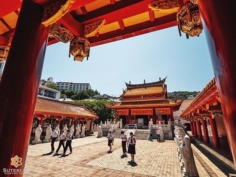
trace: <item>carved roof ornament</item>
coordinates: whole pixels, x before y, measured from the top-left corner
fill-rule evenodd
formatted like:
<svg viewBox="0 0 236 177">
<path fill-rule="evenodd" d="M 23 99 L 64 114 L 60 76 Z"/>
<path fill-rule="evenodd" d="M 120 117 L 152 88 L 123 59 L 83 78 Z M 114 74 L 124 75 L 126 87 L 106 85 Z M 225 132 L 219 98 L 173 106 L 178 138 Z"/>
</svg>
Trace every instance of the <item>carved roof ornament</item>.
<svg viewBox="0 0 236 177">
<path fill-rule="evenodd" d="M 76 0 L 58 0 L 53 3 L 49 5 L 44 7 L 44 11 L 42 19 L 42 24 L 46 26 L 48 26 L 54 23 L 67 13 L 67 12 L 75 1 Z"/>
<path fill-rule="evenodd" d="M 82 37 L 75 37 L 71 40 L 70 45 L 70 47 L 69 52 L 74 56 L 74 60 L 80 61 L 82 62 L 85 57 L 87 57 L 87 61 L 89 56 L 90 50 L 90 44 L 88 40 L 86 38 Z M 70 58 L 70 55 L 69 56 Z"/>
<path fill-rule="evenodd" d="M 103 20 L 98 20 L 100 21 L 93 22 L 89 24 L 85 25 L 84 34 L 86 38 L 94 36 L 101 28 L 105 23 L 106 22 L 103 18 Z"/>
<path fill-rule="evenodd" d="M 153 0 L 148 6 L 151 10 L 156 11 L 169 13 L 177 11 L 179 8 L 178 0 Z"/>
<path fill-rule="evenodd" d="M 185 33 L 186 33 L 187 40 L 190 36 L 194 37 L 195 36 L 199 36 L 202 31 L 203 27 L 198 6 L 197 4 L 193 4 L 193 3 L 189 1 L 185 3 L 183 7 L 178 11 L 177 16 L 178 27 L 180 36 L 181 36 L 181 31 Z"/>
<path fill-rule="evenodd" d="M 74 38 L 74 36 L 69 30 L 64 27 L 60 26 L 55 23 L 51 26 L 49 34 L 49 37 L 54 38 L 55 38 L 59 41 L 65 43 L 69 42 L 70 41 Z"/>
</svg>

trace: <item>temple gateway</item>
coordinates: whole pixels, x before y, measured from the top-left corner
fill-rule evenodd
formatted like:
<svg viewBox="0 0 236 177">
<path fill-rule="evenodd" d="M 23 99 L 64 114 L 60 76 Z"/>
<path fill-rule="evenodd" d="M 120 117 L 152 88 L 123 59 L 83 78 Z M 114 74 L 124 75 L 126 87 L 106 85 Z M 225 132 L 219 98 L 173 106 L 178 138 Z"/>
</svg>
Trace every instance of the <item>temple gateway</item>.
<svg viewBox="0 0 236 177">
<path fill-rule="evenodd" d="M 174 121 L 173 114 L 174 111 L 178 111 L 183 101 L 177 102 L 173 102 L 167 99 L 167 86 L 165 83 L 166 78 L 160 79 L 157 82 L 145 83 L 145 79 L 143 84 L 136 84 L 126 83 L 126 88 L 121 96 L 122 102 L 111 106 L 106 107 L 113 109 L 116 113 L 116 117 L 118 120 L 122 119 L 122 125 L 131 124 L 137 124 L 139 128 L 147 128 L 149 122 L 152 118 L 153 123 L 159 124 L 159 123 L 163 124 L 167 124 L 168 120 Z"/>
</svg>

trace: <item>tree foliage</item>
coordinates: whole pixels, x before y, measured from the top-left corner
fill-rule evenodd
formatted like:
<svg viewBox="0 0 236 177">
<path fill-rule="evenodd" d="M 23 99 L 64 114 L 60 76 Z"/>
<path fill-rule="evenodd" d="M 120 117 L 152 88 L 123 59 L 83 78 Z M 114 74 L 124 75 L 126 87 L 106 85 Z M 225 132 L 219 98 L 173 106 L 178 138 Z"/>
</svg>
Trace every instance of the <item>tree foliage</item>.
<svg viewBox="0 0 236 177">
<path fill-rule="evenodd" d="M 89 90 L 84 90 L 79 92 L 75 92 L 70 90 L 63 90 L 62 89 L 61 94 L 66 95 L 67 98 L 70 98 L 74 100 L 79 100 L 88 99 L 93 96 L 99 94 L 99 93 L 96 89 L 95 91 L 92 89 L 87 89 Z"/>
<path fill-rule="evenodd" d="M 44 86 L 57 90 L 58 90 L 57 85 L 54 83 L 48 83 Z"/>
<path fill-rule="evenodd" d="M 97 121 L 94 122 L 99 123 L 101 121 L 106 121 L 107 119 L 111 119 L 115 118 L 112 116 L 114 115 L 113 110 L 110 109 L 105 106 L 106 105 L 110 105 L 111 103 L 110 101 L 106 100 L 94 100 L 90 101 L 84 100 L 75 100 L 75 104 L 81 105 L 85 106 L 88 110 L 95 112 L 99 118 Z"/>
</svg>

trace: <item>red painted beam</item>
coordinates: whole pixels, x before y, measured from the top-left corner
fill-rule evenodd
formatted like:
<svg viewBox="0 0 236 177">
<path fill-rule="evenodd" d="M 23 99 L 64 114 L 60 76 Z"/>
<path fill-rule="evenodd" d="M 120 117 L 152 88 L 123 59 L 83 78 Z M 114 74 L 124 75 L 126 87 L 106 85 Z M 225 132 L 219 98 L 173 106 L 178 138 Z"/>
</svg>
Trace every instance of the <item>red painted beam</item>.
<svg viewBox="0 0 236 177">
<path fill-rule="evenodd" d="M 116 3 L 115 0 L 110 0 L 110 4 L 112 5 Z"/>
<path fill-rule="evenodd" d="M 9 23 L 5 23 L 7 22 L 3 19 L 1 17 L 0 20 L 4 25 L 7 29 L 8 27 L 8 30 L 12 30 L 12 28 L 7 24 Z"/>
<path fill-rule="evenodd" d="M 118 22 L 121 30 L 124 30 L 125 28 L 123 21 L 124 20 L 119 20 Z"/>
<path fill-rule="evenodd" d="M 13 11 L 14 11 L 20 7 L 21 7 L 21 1 L 19 0 L 1 0 L 0 3 L 0 17 L 2 17 L 12 12 Z"/>
<path fill-rule="evenodd" d="M 94 46 L 103 44 L 116 41 L 119 40 L 124 39 L 151 32 L 174 26 L 177 24 L 176 19 L 176 13 L 159 18 L 156 21 L 152 22 L 149 21 L 145 22 L 135 25 L 128 27 L 127 27 L 123 30 L 118 30 L 103 34 L 102 35 L 101 33 L 99 38 L 93 37 L 89 38 L 89 40 L 91 44 L 91 46 Z"/>
<path fill-rule="evenodd" d="M 153 22 L 155 19 L 154 12 L 151 10 L 149 10 L 149 17 L 151 22 Z"/>
<path fill-rule="evenodd" d="M 87 10 L 86 10 L 85 6 L 83 6 L 80 8 L 84 16 L 85 15 L 87 14 Z"/>
<path fill-rule="evenodd" d="M 100 8 L 96 10 L 92 11 L 88 13 L 84 16 L 79 16 L 74 12 L 72 12 L 73 17 L 77 20 L 84 24 L 90 23 L 96 21 L 103 19 L 105 19 L 107 24 L 123 19 L 145 12 L 150 11 L 146 2 L 141 0 L 128 0 L 130 1 L 124 0 L 124 1 L 120 1 L 113 5 L 108 5 Z"/>
<path fill-rule="evenodd" d="M 7 45 L 9 39 L 8 38 L 4 36 L 0 36 L 0 45 Z"/>
<path fill-rule="evenodd" d="M 67 14 L 63 16 L 59 21 L 58 19 L 58 23 L 61 24 L 69 30 L 75 35 L 78 36 L 84 36 L 84 25 L 83 25 L 79 22 L 74 19 L 70 13 L 67 13 Z"/>
</svg>

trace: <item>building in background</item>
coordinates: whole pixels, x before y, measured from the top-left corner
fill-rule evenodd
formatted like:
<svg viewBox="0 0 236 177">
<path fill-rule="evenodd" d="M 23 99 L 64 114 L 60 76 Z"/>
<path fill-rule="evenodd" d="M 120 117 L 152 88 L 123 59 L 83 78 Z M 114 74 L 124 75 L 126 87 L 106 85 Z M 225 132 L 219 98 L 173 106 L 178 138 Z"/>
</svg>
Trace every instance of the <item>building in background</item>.
<svg viewBox="0 0 236 177">
<path fill-rule="evenodd" d="M 77 92 L 85 90 L 87 90 L 91 89 L 91 87 L 89 83 L 80 83 L 64 82 L 56 82 L 56 83 L 58 90 L 68 90 L 72 91 Z"/>
<path fill-rule="evenodd" d="M 38 92 L 38 97 L 50 99 L 57 100 L 61 99 L 60 98 L 61 92 L 57 90 L 50 88 L 40 84 Z"/>
<path fill-rule="evenodd" d="M 122 119 L 123 125 L 136 123 L 139 121 L 143 122 L 142 127 L 147 127 L 151 118 L 156 125 L 160 122 L 167 125 L 168 120 L 174 121 L 173 112 L 178 111 L 183 101 L 175 102 L 170 101 L 167 97 L 167 86 L 165 83 L 166 78 L 162 79 L 162 81 L 160 77 L 159 81 L 150 83 L 145 83 L 145 79 L 143 84 L 136 84 L 126 83 L 126 88 L 121 96 L 121 102 L 107 107 L 113 109 L 118 115 L 118 120 Z"/>
</svg>

